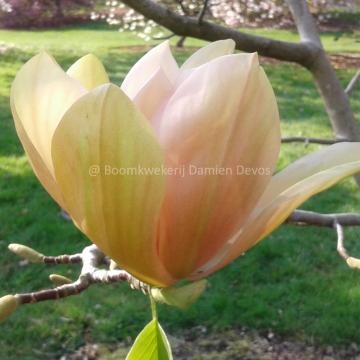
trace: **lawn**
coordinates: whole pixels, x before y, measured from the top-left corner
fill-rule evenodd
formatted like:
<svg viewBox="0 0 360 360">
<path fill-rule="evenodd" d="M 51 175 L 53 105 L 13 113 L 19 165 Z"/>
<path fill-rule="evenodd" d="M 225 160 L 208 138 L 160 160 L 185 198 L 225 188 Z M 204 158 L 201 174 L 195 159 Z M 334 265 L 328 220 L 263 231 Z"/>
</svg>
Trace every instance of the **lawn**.
<svg viewBox="0 0 360 360">
<path fill-rule="evenodd" d="M 165 329 L 172 334 L 180 333 L 183 329 L 201 324 L 217 332 L 232 326 L 246 326 L 262 331 L 270 329 L 278 334 L 312 343 L 346 345 L 355 342 L 360 343 L 359 319 L 360 315 L 360 273 L 349 269 L 336 253 L 335 233 L 327 229 L 283 226 L 264 241 L 228 267 L 209 278 L 210 286 L 199 302 L 186 312 L 161 306 L 160 319 Z M 76 253 L 89 242 L 74 227 L 59 216 L 59 208 L 41 187 L 31 171 L 15 133 L 8 102 L 9 87 L 18 69 L 28 58 L 41 49 L 48 49 L 65 68 L 86 52 L 93 52 L 102 59 L 113 81 L 118 84 L 131 66 L 145 51 L 140 40 L 135 35 L 93 27 L 31 32 L 21 31 L 0 31 L 0 43 L 14 44 L 14 48 L 0 56 L 0 296 L 10 293 L 29 291 L 50 286 L 47 275 L 54 272 L 75 278 L 79 269 L 75 266 L 60 266 L 55 269 L 39 265 L 26 265 L 7 251 L 7 244 L 14 242 L 29 245 L 46 254 Z M 75 349 L 85 341 L 114 342 L 136 335 L 150 317 L 148 299 L 124 285 L 96 286 L 79 296 L 63 300 L 22 307 L 7 321 L 1 325 L 0 358 L 12 360 L 55 359 L 65 351 Z M 308 72 L 294 65 L 280 64 L 264 66 L 277 95 L 281 114 L 283 135 L 331 137 L 331 130 L 319 96 Z M 302 208 L 323 212 L 360 211 L 360 193 L 352 179 L 347 179 L 332 189 L 308 201 Z M 325 45 L 330 52 L 360 52 L 353 34 L 345 34 L 335 42 L 335 34 L 324 34 Z M 282 147 L 279 169 L 302 155 L 320 147 L 314 145 L 306 147 L 301 144 L 287 144 Z M 348 247 L 352 253 L 360 255 L 360 229 L 347 229 L 346 234 Z M 352 102 L 356 114 L 360 119 L 360 90 L 353 93 Z M 274 34 L 285 39 L 296 39 L 292 32 L 266 31 L 261 33 Z M 355 69 L 339 71 L 341 80 L 345 86 Z M 189 51 L 176 51 L 179 62 L 184 60 Z M 189 39 L 187 45 L 198 46 L 201 42 Z"/>
</svg>

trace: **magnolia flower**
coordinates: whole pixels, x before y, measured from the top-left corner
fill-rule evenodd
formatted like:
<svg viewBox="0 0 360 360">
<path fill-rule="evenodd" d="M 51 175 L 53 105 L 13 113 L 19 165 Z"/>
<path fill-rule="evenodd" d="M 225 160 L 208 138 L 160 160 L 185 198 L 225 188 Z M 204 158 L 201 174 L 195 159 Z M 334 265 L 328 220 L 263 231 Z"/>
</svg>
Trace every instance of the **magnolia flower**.
<svg viewBox="0 0 360 360">
<path fill-rule="evenodd" d="M 272 177 L 280 147 L 280 131 L 278 109 L 272 88 L 255 54 L 233 54 L 235 42 L 228 40 L 215 42 L 197 51 L 179 69 L 166 42 L 152 49 L 133 66 L 120 87 L 111 84 L 103 66 L 94 55 L 86 55 L 64 72 L 49 54 L 42 53 L 29 60 L 18 73 L 11 88 L 11 106 L 17 132 L 37 177 L 56 202 L 70 214 L 76 226 L 120 266 L 144 282 L 161 287 L 169 286 L 180 279 L 198 279 L 216 271 L 235 259 L 279 226 L 296 207 L 314 194 L 327 188 L 343 178 L 360 170 L 360 143 L 343 143 L 331 146 L 300 159 Z M 123 174 L 120 169 L 141 169 L 163 169 L 159 172 Z M 189 169 L 225 170 L 193 174 Z M 178 172 L 165 173 L 164 169 L 186 169 Z M 105 169 L 117 169 L 118 173 L 107 173 Z"/>
</svg>

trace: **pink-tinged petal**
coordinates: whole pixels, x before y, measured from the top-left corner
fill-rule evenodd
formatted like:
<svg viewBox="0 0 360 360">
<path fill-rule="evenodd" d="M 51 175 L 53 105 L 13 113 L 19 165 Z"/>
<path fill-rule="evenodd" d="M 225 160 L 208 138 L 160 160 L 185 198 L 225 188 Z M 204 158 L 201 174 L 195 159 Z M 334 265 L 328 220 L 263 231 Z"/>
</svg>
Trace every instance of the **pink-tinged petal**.
<svg viewBox="0 0 360 360">
<path fill-rule="evenodd" d="M 152 123 L 155 115 L 161 108 L 162 104 L 164 104 L 166 99 L 172 91 L 173 87 L 162 69 L 158 67 L 158 69 L 148 81 L 141 89 L 136 95 L 133 99 L 133 101 L 151 123 Z"/>
<path fill-rule="evenodd" d="M 79 81 L 87 90 L 91 90 L 96 87 L 103 84 L 109 83 L 110 81 L 105 69 L 102 63 L 95 55 L 91 54 L 87 54 L 78 60 L 67 70 L 67 74 L 71 77 Z"/>
<path fill-rule="evenodd" d="M 194 278 L 203 277 L 223 267 L 235 259 L 274 230 L 300 205 L 312 196 L 332 186 L 344 178 L 360 171 L 360 143 L 342 143 L 333 145 L 304 157 L 295 162 L 274 176 L 267 189 L 260 200 L 258 205 L 244 227 L 240 229 L 211 261 L 201 268 Z"/>
<path fill-rule="evenodd" d="M 192 171 L 184 176 L 180 175 L 168 177 L 167 190 L 161 221 L 162 235 L 160 242 L 160 255 L 171 274 L 180 278 L 186 276 L 196 268 L 210 259 L 236 229 L 244 223 L 259 199 L 269 181 L 278 156 L 280 144 L 279 117 L 275 98 L 271 87 L 263 71 L 259 66 L 256 54 L 240 54 L 220 57 L 195 69 L 189 78 L 182 83 L 170 99 L 158 120 L 158 136 L 167 156 L 167 166 L 173 167 L 223 169 L 228 172 L 208 176 L 194 175 Z M 237 166 L 251 169 L 250 174 L 241 176 L 237 174 Z"/>
<path fill-rule="evenodd" d="M 141 280 L 156 286 L 171 285 L 175 281 L 167 274 L 158 258 L 156 241 L 157 223 L 164 194 L 165 178 L 159 173 L 139 172 L 116 174 L 111 171 L 133 171 L 131 169 L 159 169 L 163 163 L 163 153 L 146 120 L 142 114 L 119 88 L 113 85 L 103 85 L 91 91 L 76 102 L 65 114 L 54 134 L 52 145 L 52 154 L 54 163 L 56 180 L 61 190 L 67 209 L 78 227 L 101 249 L 122 267 Z"/>
<path fill-rule="evenodd" d="M 122 90 L 133 100 L 138 93 L 149 81 L 160 68 L 164 73 L 171 85 L 175 83 L 179 73 L 179 68 L 171 52 L 170 46 L 168 41 L 165 41 L 148 52 L 133 66 L 125 78 L 121 86 Z"/>
<path fill-rule="evenodd" d="M 60 67 L 51 56 L 43 52 L 29 60 L 18 72 L 12 86 L 10 96 L 10 102 L 16 128 L 18 135 L 29 158 L 32 166 L 41 183 L 55 200 L 62 206 L 61 197 L 55 182 L 50 147 L 52 135 L 62 116 L 65 112 L 85 91 L 79 83 L 67 75 Z"/>
<path fill-rule="evenodd" d="M 181 67 L 181 70 L 186 70 L 194 68 L 204 64 L 218 57 L 231 54 L 235 51 L 235 42 L 231 39 L 227 39 L 225 40 L 221 40 L 213 42 L 204 47 L 203 47 L 198 50 L 191 56 L 187 59 Z"/>
</svg>

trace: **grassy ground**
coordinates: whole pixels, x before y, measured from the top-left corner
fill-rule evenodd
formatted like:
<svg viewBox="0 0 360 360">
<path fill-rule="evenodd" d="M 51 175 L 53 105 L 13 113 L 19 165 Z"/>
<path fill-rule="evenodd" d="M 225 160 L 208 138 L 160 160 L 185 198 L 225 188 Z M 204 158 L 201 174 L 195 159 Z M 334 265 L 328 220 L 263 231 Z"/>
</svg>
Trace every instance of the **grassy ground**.
<svg viewBox="0 0 360 360">
<path fill-rule="evenodd" d="M 165 328 L 174 334 L 190 326 L 203 325 L 219 331 L 228 327 L 244 325 L 259 330 L 271 329 L 281 335 L 318 343 L 341 344 L 360 343 L 359 319 L 360 315 L 360 274 L 347 268 L 335 252 L 335 234 L 328 229 L 309 228 L 305 229 L 283 226 L 246 255 L 209 279 L 211 286 L 199 302 L 187 312 L 161 307 L 160 317 Z M 70 253 L 78 251 L 88 242 L 72 225 L 59 217 L 59 209 L 40 186 L 29 167 L 16 137 L 8 105 L 8 95 L 11 82 L 22 63 L 40 49 L 45 48 L 52 52 L 63 66 L 67 67 L 80 55 L 92 51 L 102 59 L 114 82 L 119 83 L 129 68 L 142 54 L 137 48 L 126 49 L 129 45 L 140 46 L 141 41 L 132 35 L 98 29 L 87 28 L 58 31 L 25 32 L 0 31 L 0 42 L 12 43 L 16 48 L 0 56 L 0 294 L 28 291 L 48 286 L 47 276 L 54 271 L 70 277 L 76 277 L 78 268 L 64 266 L 53 269 L 37 265 L 25 266 L 5 249 L 11 241 L 26 244 L 48 254 Z M 80 296 L 56 302 L 45 303 L 21 308 L 8 321 L 1 325 L 0 359 L 55 359 L 66 349 L 74 349 L 87 339 L 103 342 L 113 342 L 136 334 L 149 318 L 149 307 L 146 298 L 129 290 L 126 285 L 104 287 L 96 286 Z M 331 137 L 331 131 L 319 97 L 306 70 L 288 64 L 267 66 L 266 70 L 277 94 L 282 118 L 283 134 L 323 137 Z M 360 211 L 360 194 L 351 178 L 328 191 L 319 195 L 305 204 L 303 208 L 324 212 L 347 211 Z M 359 46 L 351 35 L 346 35 L 336 42 L 332 42 L 333 35 L 324 34 L 325 44 L 330 51 L 359 51 Z M 283 146 L 279 168 L 318 147 L 293 144 Z M 360 230 L 348 229 L 347 243 L 353 254 L 360 254 Z M 360 116 L 360 91 L 355 91 L 352 100 L 355 112 Z M 349 80 L 355 69 L 348 69 L 339 73 L 344 84 Z M 284 38 L 290 39 L 293 34 L 271 31 Z M 180 62 L 185 58 L 186 53 L 176 54 Z M 201 42 L 190 40 L 189 45 L 197 45 Z"/>
</svg>

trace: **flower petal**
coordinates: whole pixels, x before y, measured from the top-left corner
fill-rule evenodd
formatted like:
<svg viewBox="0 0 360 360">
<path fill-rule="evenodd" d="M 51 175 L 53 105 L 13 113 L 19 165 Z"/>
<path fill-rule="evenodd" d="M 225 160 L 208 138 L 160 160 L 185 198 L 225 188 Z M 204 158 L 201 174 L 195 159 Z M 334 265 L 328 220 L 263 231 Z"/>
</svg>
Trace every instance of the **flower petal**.
<svg viewBox="0 0 360 360">
<path fill-rule="evenodd" d="M 11 106 L 16 130 L 19 138 L 25 151 L 31 166 L 35 174 L 43 186 L 47 191 L 60 206 L 65 209 L 61 194 L 53 175 L 48 168 L 40 155 L 33 145 L 24 129 L 15 109 L 15 107 L 12 103 L 14 99 L 11 99 Z"/>
<path fill-rule="evenodd" d="M 67 74 L 71 77 L 79 81 L 87 90 L 91 90 L 96 87 L 103 84 L 109 83 L 110 81 L 105 69 L 102 63 L 95 55 L 91 54 L 87 54 L 78 60 L 67 70 Z"/>
<path fill-rule="evenodd" d="M 197 278 L 202 277 L 223 267 L 235 259 L 266 236 L 286 220 L 293 210 L 312 196 L 332 186 L 342 179 L 360 171 L 360 143 L 340 143 L 310 154 L 298 160 L 274 176 L 248 222 L 224 247 L 217 256 L 199 270 L 199 274 L 193 277 Z"/>
<path fill-rule="evenodd" d="M 206 46 L 199 49 L 191 56 L 187 59 L 181 67 L 181 70 L 185 70 L 194 68 L 204 64 L 218 57 L 231 54 L 235 51 L 235 42 L 231 39 L 227 39 L 225 40 L 221 40 L 212 42 Z"/>
<path fill-rule="evenodd" d="M 52 136 L 62 116 L 65 112 L 85 91 L 78 82 L 68 76 L 60 67 L 51 56 L 43 52 L 29 60 L 18 72 L 12 85 L 10 97 L 12 110 L 17 127 L 19 136 L 29 156 L 35 156 L 31 159 L 34 165 L 39 162 L 34 159 L 40 157 L 44 167 L 46 167 L 48 172 L 53 176 L 53 167 L 51 157 L 51 142 Z M 29 142 L 33 144 L 33 148 L 38 154 L 30 150 Z M 46 171 L 41 168 L 41 172 Z"/>
<path fill-rule="evenodd" d="M 162 224 L 164 236 L 160 242 L 160 254 L 168 269 L 174 276 L 183 277 L 213 256 L 234 231 L 246 221 L 269 181 L 278 156 L 280 141 L 279 119 L 276 102 L 272 89 L 263 71 L 259 66 L 256 55 L 240 54 L 220 57 L 195 69 L 189 78 L 180 85 L 164 109 L 158 123 L 158 137 L 168 157 L 167 166 L 179 168 L 184 166 L 188 171 L 184 176 L 170 176 L 168 180 L 162 219 Z M 214 175 L 197 175 L 192 172 L 194 168 L 216 170 Z M 238 177 L 237 170 L 238 165 L 250 169 L 250 174 Z M 226 170 L 226 175 L 216 172 L 217 168 Z"/>
<path fill-rule="evenodd" d="M 179 70 L 171 52 L 170 46 L 168 41 L 165 41 L 148 52 L 133 66 L 125 78 L 121 86 L 122 90 L 132 99 L 136 96 L 138 92 L 142 89 L 160 68 L 162 69 L 168 80 L 172 84 L 174 84 L 178 76 Z"/>
<path fill-rule="evenodd" d="M 159 110 L 172 90 L 172 85 L 169 81 L 164 72 L 160 67 L 148 81 L 139 91 L 134 98 L 133 101 L 151 123 L 152 123 L 155 115 Z"/>
<path fill-rule="evenodd" d="M 163 154 L 146 120 L 141 113 L 121 90 L 114 85 L 103 85 L 91 91 L 74 104 L 64 116 L 55 133 L 52 144 L 52 150 L 56 179 L 62 192 L 66 206 L 78 227 L 101 249 L 122 267 L 141 280 L 156 286 L 164 286 L 175 282 L 163 269 L 157 254 L 156 238 L 157 222 L 164 191 L 164 179 L 162 175 L 137 171 L 138 167 L 145 169 L 159 169 L 163 162 Z"/>
</svg>

